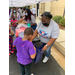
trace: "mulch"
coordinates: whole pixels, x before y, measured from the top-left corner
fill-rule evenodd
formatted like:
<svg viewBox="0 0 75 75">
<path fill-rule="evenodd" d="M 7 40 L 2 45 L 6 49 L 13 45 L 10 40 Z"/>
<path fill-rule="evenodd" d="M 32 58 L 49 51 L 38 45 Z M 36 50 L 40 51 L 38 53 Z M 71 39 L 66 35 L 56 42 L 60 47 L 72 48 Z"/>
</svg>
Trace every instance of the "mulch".
<svg viewBox="0 0 75 75">
<path fill-rule="evenodd" d="M 60 29 L 65 29 L 65 27 L 63 27 L 59 24 L 58 24 Z"/>
</svg>

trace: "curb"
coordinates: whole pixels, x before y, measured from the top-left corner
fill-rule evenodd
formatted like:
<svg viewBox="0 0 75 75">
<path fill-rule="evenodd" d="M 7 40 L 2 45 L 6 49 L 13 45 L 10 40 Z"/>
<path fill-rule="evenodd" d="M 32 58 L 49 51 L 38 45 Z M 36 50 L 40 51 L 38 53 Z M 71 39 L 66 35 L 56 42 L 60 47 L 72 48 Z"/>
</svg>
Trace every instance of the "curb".
<svg viewBox="0 0 75 75">
<path fill-rule="evenodd" d="M 60 45 L 60 44 L 55 41 L 55 42 L 53 46 L 65 56 L 65 48 Z"/>
</svg>

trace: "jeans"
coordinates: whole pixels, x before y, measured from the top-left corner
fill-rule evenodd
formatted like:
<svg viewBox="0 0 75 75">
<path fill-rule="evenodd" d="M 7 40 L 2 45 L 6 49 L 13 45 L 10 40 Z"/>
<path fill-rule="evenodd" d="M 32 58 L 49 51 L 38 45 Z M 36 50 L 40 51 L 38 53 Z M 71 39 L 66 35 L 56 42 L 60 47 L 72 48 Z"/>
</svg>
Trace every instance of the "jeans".
<svg viewBox="0 0 75 75">
<path fill-rule="evenodd" d="M 16 38 L 15 33 L 15 28 L 17 27 L 11 27 L 12 31 L 14 32 L 13 41 L 13 43 Z"/>
<path fill-rule="evenodd" d="M 21 71 L 21 75 L 30 75 L 31 73 L 30 74 L 31 67 L 31 63 L 26 65 L 23 65 L 19 63 L 20 69 Z"/>
<path fill-rule="evenodd" d="M 46 57 L 48 57 L 48 59 L 51 52 L 51 47 L 52 47 L 54 43 L 52 45 L 47 48 L 46 53 Z M 47 43 L 42 43 L 41 41 L 41 48 L 43 48 L 46 44 Z"/>
<path fill-rule="evenodd" d="M 37 24 L 34 25 L 30 27 L 33 28 L 31 29 L 35 30 L 37 26 Z"/>
</svg>

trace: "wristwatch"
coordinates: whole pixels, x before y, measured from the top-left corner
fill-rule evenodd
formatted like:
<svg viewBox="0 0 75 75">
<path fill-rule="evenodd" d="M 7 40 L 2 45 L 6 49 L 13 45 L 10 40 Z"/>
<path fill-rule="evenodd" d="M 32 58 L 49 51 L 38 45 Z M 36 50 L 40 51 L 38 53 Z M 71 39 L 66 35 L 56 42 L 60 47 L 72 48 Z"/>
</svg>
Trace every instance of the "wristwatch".
<svg viewBox="0 0 75 75">
<path fill-rule="evenodd" d="M 48 48 L 49 46 L 46 44 L 45 46 Z"/>
</svg>

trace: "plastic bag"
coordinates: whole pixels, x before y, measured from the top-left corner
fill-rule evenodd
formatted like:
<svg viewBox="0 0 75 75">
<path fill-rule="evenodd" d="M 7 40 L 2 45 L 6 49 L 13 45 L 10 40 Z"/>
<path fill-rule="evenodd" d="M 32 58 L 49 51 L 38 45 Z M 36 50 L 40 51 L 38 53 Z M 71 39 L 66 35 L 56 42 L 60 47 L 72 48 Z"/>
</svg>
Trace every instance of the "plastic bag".
<svg viewBox="0 0 75 75">
<path fill-rule="evenodd" d="M 43 53 L 42 47 L 37 47 L 35 43 L 34 45 L 36 48 L 36 55 L 35 59 L 32 60 L 36 63 L 35 64 L 39 62 L 42 58 L 44 51 Z"/>
</svg>

